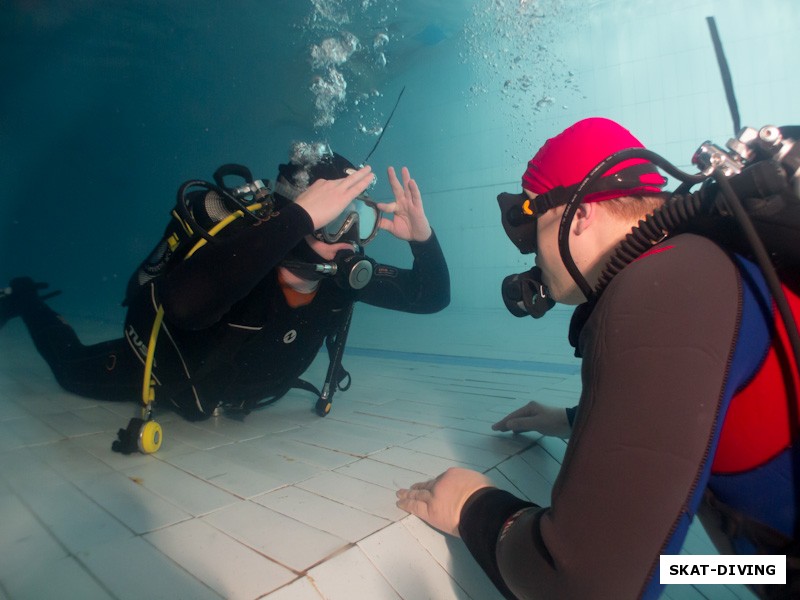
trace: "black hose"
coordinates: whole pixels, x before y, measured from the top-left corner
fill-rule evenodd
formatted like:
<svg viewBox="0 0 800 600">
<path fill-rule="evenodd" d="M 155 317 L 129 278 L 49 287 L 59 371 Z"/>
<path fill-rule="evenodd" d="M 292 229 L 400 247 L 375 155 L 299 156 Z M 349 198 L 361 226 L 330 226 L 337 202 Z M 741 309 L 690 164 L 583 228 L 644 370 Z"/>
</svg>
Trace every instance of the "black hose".
<svg viewBox="0 0 800 600">
<path fill-rule="evenodd" d="M 405 85 L 401 90 L 397 98 L 393 108 L 386 121 L 377 140 L 373 147 L 364 160 L 362 164 L 366 164 L 369 159 L 377 148 L 383 137 L 399 104 L 401 98 L 405 90 Z"/>
<path fill-rule="evenodd" d="M 682 171 L 661 156 L 649 150 L 642 148 L 631 148 L 613 154 L 594 167 L 577 187 L 567 204 L 559 226 L 558 241 L 560 254 L 565 267 L 587 300 L 592 300 L 596 295 L 575 263 L 569 249 L 569 227 L 584 196 L 592 186 L 614 166 L 626 160 L 633 159 L 643 159 L 661 168 L 668 174 L 690 186 L 701 182 L 707 178 L 702 174 L 693 175 Z"/>
<path fill-rule="evenodd" d="M 711 213 L 714 199 L 704 189 L 695 193 L 682 196 L 673 196 L 658 209 L 639 222 L 618 246 L 601 274 L 593 293 L 598 296 L 610 282 L 613 277 L 647 250 L 660 242 L 699 215 Z"/>
<path fill-rule="evenodd" d="M 737 135 L 741 128 L 737 101 L 734 92 L 731 74 L 724 52 L 714 17 L 707 17 L 707 21 L 711 35 L 728 103 L 734 127 L 734 135 Z"/>
<path fill-rule="evenodd" d="M 719 169 L 715 174 L 716 180 L 723 194 L 728 207 L 734 215 L 748 241 L 760 268 L 764 276 L 785 326 L 790 340 L 797 367 L 800 369 L 800 334 L 793 314 L 783 290 L 781 283 L 767 251 L 750 218 L 733 189 L 728 179 Z"/>
<path fill-rule="evenodd" d="M 198 223 L 189 207 L 187 199 L 187 191 L 193 187 L 199 187 L 208 190 L 215 189 L 220 189 L 205 181 L 201 180 L 188 180 L 181 185 L 177 192 L 177 198 L 176 209 L 182 220 L 189 224 L 192 231 L 188 233 L 196 232 L 209 243 L 214 243 L 213 237 Z"/>
</svg>

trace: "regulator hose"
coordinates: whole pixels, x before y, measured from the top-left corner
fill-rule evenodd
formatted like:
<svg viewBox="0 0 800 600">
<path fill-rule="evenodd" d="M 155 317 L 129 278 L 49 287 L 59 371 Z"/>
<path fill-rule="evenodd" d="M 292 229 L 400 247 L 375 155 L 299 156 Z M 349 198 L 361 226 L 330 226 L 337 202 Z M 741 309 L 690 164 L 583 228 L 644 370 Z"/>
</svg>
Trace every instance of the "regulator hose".
<svg viewBox="0 0 800 600">
<path fill-rule="evenodd" d="M 558 242 L 560 254 L 565 267 L 585 297 L 590 301 L 597 296 L 575 263 L 569 249 L 569 229 L 572 221 L 584 196 L 600 178 L 606 174 L 609 169 L 622 162 L 631 159 L 643 159 L 661 168 L 670 175 L 683 182 L 690 187 L 707 179 L 706 175 L 700 174 L 693 175 L 682 171 L 656 153 L 643 148 L 631 148 L 613 154 L 594 167 L 577 187 L 570 199 L 566 204 L 560 223 L 558 235 Z"/>
<path fill-rule="evenodd" d="M 681 196 L 673 196 L 661 207 L 639 222 L 617 247 L 600 276 L 594 294 L 599 295 L 615 275 L 653 246 L 660 242 L 701 214 L 707 214 L 711 211 L 714 201 L 704 188 L 694 193 Z"/>
</svg>

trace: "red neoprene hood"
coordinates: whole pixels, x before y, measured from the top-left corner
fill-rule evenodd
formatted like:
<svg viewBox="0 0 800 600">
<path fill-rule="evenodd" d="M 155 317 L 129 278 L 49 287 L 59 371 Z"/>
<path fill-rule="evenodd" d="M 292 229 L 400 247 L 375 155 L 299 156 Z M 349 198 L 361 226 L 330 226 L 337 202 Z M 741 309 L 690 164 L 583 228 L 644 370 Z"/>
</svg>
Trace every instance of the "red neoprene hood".
<svg viewBox="0 0 800 600">
<path fill-rule="evenodd" d="M 643 144 L 626 129 L 612 120 L 594 117 L 581 120 L 547 141 L 529 162 L 528 167 L 522 178 L 522 187 L 539 195 L 558 187 L 567 187 L 580 183 L 594 167 L 613 154 L 625 149 L 644 148 Z M 615 189 L 586 195 L 583 202 L 595 202 L 625 196 L 660 192 L 665 180 L 653 166 L 652 172 L 640 175 L 636 186 L 625 189 Z M 610 175 L 634 165 L 647 164 L 644 159 L 630 159 L 615 165 L 605 175 Z"/>
</svg>

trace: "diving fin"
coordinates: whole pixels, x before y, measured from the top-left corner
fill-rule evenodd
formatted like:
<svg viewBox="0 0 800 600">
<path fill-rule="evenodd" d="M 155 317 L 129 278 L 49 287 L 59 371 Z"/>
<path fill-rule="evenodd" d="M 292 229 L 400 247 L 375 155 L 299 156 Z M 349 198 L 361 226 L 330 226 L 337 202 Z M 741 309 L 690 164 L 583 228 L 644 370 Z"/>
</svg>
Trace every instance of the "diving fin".
<svg viewBox="0 0 800 600">
<path fill-rule="evenodd" d="M 20 315 L 22 306 L 33 297 L 40 298 L 43 302 L 60 294 L 62 290 L 55 290 L 42 295 L 39 294 L 40 290 L 44 290 L 48 288 L 50 284 L 43 282 L 34 282 L 30 277 L 18 277 L 11 280 L 8 287 L 0 289 L 0 328 L 2 328 L 10 319 Z"/>
</svg>

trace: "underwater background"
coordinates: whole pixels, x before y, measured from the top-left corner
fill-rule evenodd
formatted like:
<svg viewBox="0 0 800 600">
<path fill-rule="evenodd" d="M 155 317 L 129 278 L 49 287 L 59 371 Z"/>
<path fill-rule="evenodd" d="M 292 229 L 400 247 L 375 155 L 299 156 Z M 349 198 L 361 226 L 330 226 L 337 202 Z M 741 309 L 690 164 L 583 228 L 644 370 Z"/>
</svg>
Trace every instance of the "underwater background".
<svg viewBox="0 0 800 600">
<path fill-rule="evenodd" d="M 452 274 L 452 303 L 442 314 L 425 316 L 399 314 L 358 306 L 348 349 L 537 361 L 544 345 L 550 362 L 573 361 L 564 330 L 572 310 L 559 307 L 543 321 L 516 320 L 504 309 L 499 291 L 504 276 L 530 268 L 531 257 L 520 256 L 502 232 L 495 197 L 500 191 L 518 191 L 526 162 L 545 140 L 584 116 L 607 116 L 624 124 L 649 147 L 687 171 L 695 149 L 707 139 L 722 145 L 733 135 L 732 124 L 706 18 L 714 16 L 730 66 L 743 126 L 800 123 L 797 109 L 800 8 L 794 0 L 749 1 L 409 0 L 102 0 L 4 0 L 0 12 L 0 282 L 25 273 L 64 292 L 52 303 L 68 317 L 92 318 L 119 332 L 125 311 L 120 304 L 129 275 L 160 238 L 180 184 L 187 179 L 209 179 L 217 166 L 231 161 L 248 165 L 257 177 L 274 178 L 293 141 L 328 141 L 334 150 L 359 164 L 384 134 L 370 161 L 379 178 L 371 194 L 381 201 L 389 197 L 385 167 L 407 165 L 420 185 L 427 214 L 442 243 Z M 410 266 L 408 246 L 383 232 L 366 250 L 380 262 Z M 381 130 L 403 89 L 387 131 Z"/>
<path fill-rule="evenodd" d="M 14 276 L 29 275 L 63 293 L 48 301 L 71 322 L 85 344 L 121 336 L 125 313 L 121 303 L 129 276 L 162 236 L 182 181 L 211 178 L 216 167 L 233 161 L 249 166 L 255 176 L 272 179 L 295 141 L 324 141 L 357 164 L 367 157 L 379 178 L 371 193 L 378 201 L 390 198 L 385 167 L 407 165 L 421 187 L 425 208 L 448 260 L 452 282 L 452 304 L 434 315 L 415 315 L 357 306 L 343 361 L 354 381 L 324 420 L 310 410 L 315 397 L 301 389 L 243 421 L 223 417 L 192 423 L 160 410 L 165 442 L 157 454 L 122 456 L 109 447 L 136 409 L 130 404 L 87 400 L 60 389 L 18 318 L 0 329 L 0 600 L 45 598 L 295 600 L 312 598 L 486 600 L 500 597 L 463 545 L 395 507 L 395 491 L 457 465 L 477 469 L 519 497 L 546 506 L 567 447 L 561 438 L 493 433 L 489 425 L 530 400 L 573 407 L 582 387 L 580 369 L 566 338 L 572 307 L 557 307 L 540 320 L 510 316 L 499 294 L 502 279 L 531 267 L 532 256 L 521 256 L 503 232 L 495 197 L 502 191 L 518 192 L 526 163 L 545 141 L 579 119 L 599 115 L 618 120 L 653 150 L 688 172 L 695 149 L 708 139 L 722 146 L 735 133 L 706 17 L 714 17 L 728 59 L 743 126 L 800 124 L 796 62 L 800 56 L 800 4 L 795 0 L 67 0 L 0 0 L 0 289 Z M 745 600 L 754 597 L 743 586 L 675 585 L 665 588 L 664 600 Z M 409 246 L 383 231 L 366 249 L 380 262 L 410 267 Z M 696 522 L 681 551 L 702 556 L 716 552 Z M 321 384 L 329 361 L 323 351 L 306 375 Z"/>
</svg>

